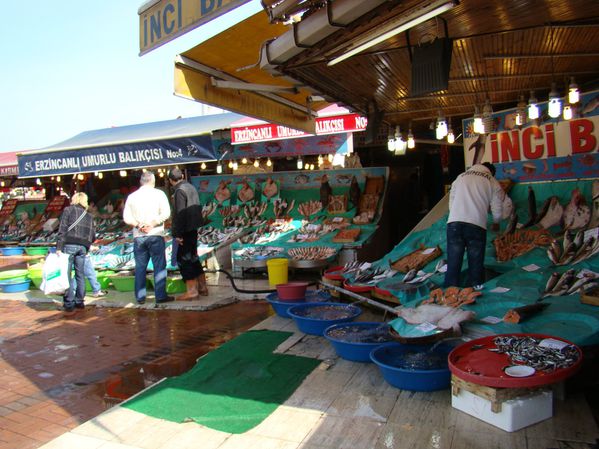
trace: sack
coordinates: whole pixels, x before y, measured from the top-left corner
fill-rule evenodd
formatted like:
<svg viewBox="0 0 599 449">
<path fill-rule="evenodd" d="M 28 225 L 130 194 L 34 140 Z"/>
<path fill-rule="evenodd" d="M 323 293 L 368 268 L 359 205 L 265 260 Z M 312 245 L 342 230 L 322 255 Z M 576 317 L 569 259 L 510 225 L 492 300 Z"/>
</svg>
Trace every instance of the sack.
<svg viewBox="0 0 599 449">
<path fill-rule="evenodd" d="M 63 295 L 69 288 L 68 266 L 69 262 L 69 255 L 64 253 L 59 254 L 51 253 L 46 258 L 42 273 L 42 278 L 41 289 L 45 295 Z"/>
</svg>

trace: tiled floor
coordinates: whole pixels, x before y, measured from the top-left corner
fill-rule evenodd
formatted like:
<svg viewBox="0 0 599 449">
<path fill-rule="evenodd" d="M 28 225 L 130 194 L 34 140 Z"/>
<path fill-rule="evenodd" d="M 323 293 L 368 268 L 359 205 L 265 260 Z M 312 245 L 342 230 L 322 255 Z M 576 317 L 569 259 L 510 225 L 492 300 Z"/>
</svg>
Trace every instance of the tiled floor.
<svg viewBox="0 0 599 449">
<path fill-rule="evenodd" d="M 264 302 L 247 301 L 205 312 L 190 311 L 102 308 L 91 307 L 73 319 L 65 320 L 52 304 L 33 304 L 15 301 L 0 301 L 0 308 L 0 424 L 0 449 L 24 449 L 38 447 L 103 412 L 107 407 L 117 403 L 163 377 L 180 374 L 194 365 L 197 358 L 260 321 L 271 313 Z"/>
</svg>

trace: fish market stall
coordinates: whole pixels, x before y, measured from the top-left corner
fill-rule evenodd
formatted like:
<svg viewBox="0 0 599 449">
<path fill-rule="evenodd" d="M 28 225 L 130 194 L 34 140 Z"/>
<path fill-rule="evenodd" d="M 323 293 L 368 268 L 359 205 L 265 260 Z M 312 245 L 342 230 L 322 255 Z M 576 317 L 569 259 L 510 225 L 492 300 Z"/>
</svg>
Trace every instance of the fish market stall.
<svg viewBox="0 0 599 449">
<path fill-rule="evenodd" d="M 241 226 L 249 231 L 231 245 L 233 268 L 242 271 L 246 268 L 265 268 L 267 259 L 275 257 L 285 257 L 289 259 L 289 266 L 293 268 L 321 268 L 331 264 L 341 251 L 353 251 L 368 243 L 376 231 L 386 184 L 387 168 L 363 168 L 358 169 L 315 171 L 281 172 L 235 176 L 230 175 L 193 177 L 191 181 L 198 189 L 205 212 L 208 227 L 216 230 L 226 225 Z"/>
</svg>

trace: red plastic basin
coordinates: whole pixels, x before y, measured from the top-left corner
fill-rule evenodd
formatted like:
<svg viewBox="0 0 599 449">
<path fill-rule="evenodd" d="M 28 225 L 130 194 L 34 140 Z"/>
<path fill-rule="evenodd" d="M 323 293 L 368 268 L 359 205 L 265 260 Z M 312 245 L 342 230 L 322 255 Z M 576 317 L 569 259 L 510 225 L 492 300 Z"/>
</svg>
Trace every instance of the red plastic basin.
<svg viewBox="0 0 599 449">
<path fill-rule="evenodd" d="M 308 286 L 308 282 L 292 282 L 284 284 L 276 284 L 277 294 L 280 301 L 296 301 L 305 299 L 306 290 Z"/>
</svg>

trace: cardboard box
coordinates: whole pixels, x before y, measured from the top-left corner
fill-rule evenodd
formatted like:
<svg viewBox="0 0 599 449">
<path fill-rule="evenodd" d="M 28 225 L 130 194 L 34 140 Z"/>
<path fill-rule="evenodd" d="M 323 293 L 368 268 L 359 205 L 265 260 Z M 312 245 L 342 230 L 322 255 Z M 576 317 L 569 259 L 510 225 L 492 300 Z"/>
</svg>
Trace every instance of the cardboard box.
<svg viewBox="0 0 599 449">
<path fill-rule="evenodd" d="M 553 409 L 553 394 L 551 390 L 543 390 L 531 395 L 510 399 L 501 403 L 501 410 L 497 412 L 492 411 L 492 405 L 491 401 L 464 389 L 460 389 L 457 394 L 452 394 L 452 406 L 457 409 L 508 432 L 512 432 L 542 421 L 552 417 Z"/>
</svg>

